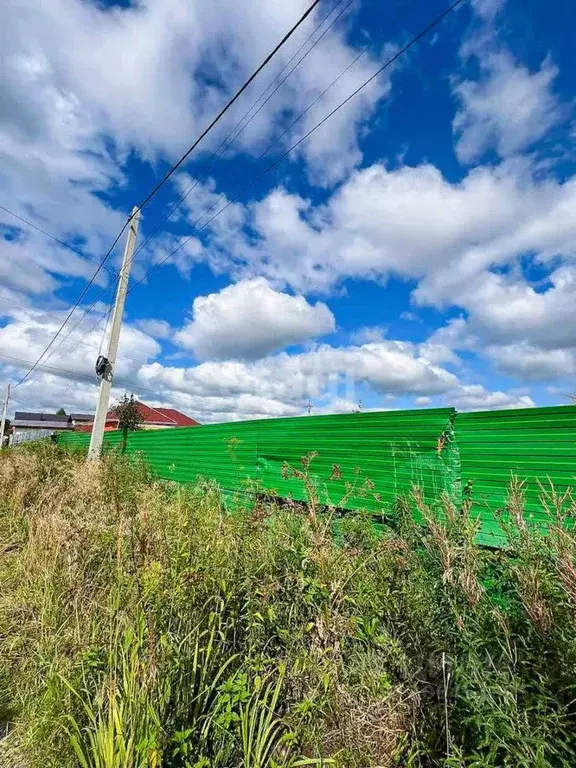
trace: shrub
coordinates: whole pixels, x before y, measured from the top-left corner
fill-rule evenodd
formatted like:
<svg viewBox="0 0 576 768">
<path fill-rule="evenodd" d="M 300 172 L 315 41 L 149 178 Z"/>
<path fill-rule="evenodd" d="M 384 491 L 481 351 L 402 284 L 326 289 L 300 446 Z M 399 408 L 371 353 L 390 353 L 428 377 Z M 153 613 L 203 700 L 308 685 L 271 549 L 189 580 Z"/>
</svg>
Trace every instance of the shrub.
<svg viewBox="0 0 576 768">
<path fill-rule="evenodd" d="M 442 514 L 426 506 L 416 488 L 412 499 L 398 501 L 396 529 L 376 533 L 369 516 L 354 513 L 341 520 L 317 505 L 279 506 L 259 499 L 257 507 L 238 503 L 229 514 L 216 487 L 203 481 L 192 488 L 153 480 L 143 463 L 112 455 L 86 465 L 80 457 L 47 445 L 4 452 L 0 459 L 0 716 L 8 725 L 8 736 L 0 742 L 1 766 L 109 768 L 267 768 L 303 765 L 375 766 L 568 767 L 576 763 L 575 660 L 576 542 L 568 521 L 559 513 L 547 538 L 523 525 L 521 488 L 512 488 L 517 510 L 509 529 L 510 551 L 497 553 L 476 546 L 473 507 L 454 508 L 447 499 L 438 499 Z M 550 494 L 551 512 L 566 507 Z M 424 524 L 413 523 L 413 507 Z"/>
</svg>

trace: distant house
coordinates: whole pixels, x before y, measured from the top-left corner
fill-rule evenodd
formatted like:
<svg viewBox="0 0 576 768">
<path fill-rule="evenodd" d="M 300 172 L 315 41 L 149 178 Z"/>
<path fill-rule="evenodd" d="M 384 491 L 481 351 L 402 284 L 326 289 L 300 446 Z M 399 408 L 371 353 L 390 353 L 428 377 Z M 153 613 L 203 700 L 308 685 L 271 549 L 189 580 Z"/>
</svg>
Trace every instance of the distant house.
<svg viewBox="0 0 576 768">
<path fill-rule="evenodd" d="M 69 417 L 74 427 L 75 428 L 82 425 L 91 424 L 94 419 L 94 414 L 88 414 L 72 413 Z"/>
<path fill-rule="evenodd" d="M 73 430 L 74 428 L 69 416 L 48 413 L 34 412 L 20 412 L 16 411 L 14 418 L 11 422 L 11 443 L 17 444 L 31 440 L 35 440 L 47 437 L 54 433 Z"/>
<path fill-rule="evenodd" d="M 94 414 L 73 413 L 69 415 L 59 415 L 50 413 L 34 412 L 17 412 L 11 423 L 11 429 L 15 443 L 23 442 L 27 439 L 37 439 L 51 435 L 55 432 L 70 431 L 78 431 L 91 432 L 94 418 Z M 154 408 L 138 401 L 138 406 L 142 420 L 141 428 L 150 430 L 171 428 L 187 426 L 200 426 L 197 421 L 177 410 L 172 408 Z M 119 421 L 117 416 L 110 410 L 107 415 L 105 430 L 110 431 L 118 429 Z"/>
<path fill-rule="evenodd" d="M 39 430 L 44 431 L 49 434 L 55 431 L 66 431 L 74 428 L 69 416 L 37 412 L 16 412 L 11 424 L 14 434 L 17 434 L 34 430 Z"/>
<path fill-rule="evenodd" d="M 155 408 L 147 405 L 137 400 L 139 412 L 142 419 L 140 428 L 146 430 L 165 429 L 188 426 L 200 426 L 198 422 L 185 414 L 173 408 Z M 113 411 L 109 411 L 106 418 L 105 430 L 110 431 L 118 429 L 119 420 Z M 89 416 L 89 423 L 79 423 L 75 428 L 76 431 L 80 431 L 91 432 L 94 416 Z"/>
</svg>

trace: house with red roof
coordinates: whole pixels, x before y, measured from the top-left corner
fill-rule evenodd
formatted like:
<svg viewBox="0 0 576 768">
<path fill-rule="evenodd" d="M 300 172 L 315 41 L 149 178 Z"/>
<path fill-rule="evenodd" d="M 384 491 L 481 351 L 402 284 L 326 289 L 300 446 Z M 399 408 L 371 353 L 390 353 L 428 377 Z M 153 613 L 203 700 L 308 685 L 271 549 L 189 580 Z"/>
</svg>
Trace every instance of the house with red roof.
<svg viewBox="0 0 576 768">
<path fill-rule="evenodd" d="M 198 422 L 185 414 L 173 408 L 155 408 L 139 401 L 136 401 L 142 421 L 140 425 L 141 429 L 149 430 L 160 429 L 166 429 L 179 427 L 200 426 Z M 113 411 L 109 411 L 106 420 L 105 430 L 110 431 L 118 429 L 119 420 Z M 92 423 L 76 426 L 76 431 L 92 432 Z"/>
</svg>

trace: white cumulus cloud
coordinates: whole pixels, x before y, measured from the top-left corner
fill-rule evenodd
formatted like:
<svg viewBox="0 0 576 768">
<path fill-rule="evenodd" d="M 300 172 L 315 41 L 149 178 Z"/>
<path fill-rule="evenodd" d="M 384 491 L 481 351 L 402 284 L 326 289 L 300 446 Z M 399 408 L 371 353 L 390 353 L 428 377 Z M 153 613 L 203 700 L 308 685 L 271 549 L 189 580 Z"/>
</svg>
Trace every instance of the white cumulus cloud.
<svg viewBox="0 0 576 768">
<path fill-rule="evenodd" d="M 183 347 L 192 350 L 199 360 L 229 358 L 256 359 L 287 346 L 299 344 L 335 331 L 335 318 L 325 303 L 310 304 L 303 296 L 295 296 L 274 290 L 265 278 L 256 278 L 231 285 L 214 294 L 198 297 L 194 300 L 191 321 L 175 335 L 175 341 Z"/>
<path fill-rule="evenodd" d="M 167 339 L 172 335 L 173 331 L 170 325 L 167 321 L 153 318 L 148 318 L 137 321 L 136 325 L 145 333 L 156 339 Z"/>
<path fill-rule="evenodd" d="M 486 349 L 487 357 L 502 371 L 523 381 L 547 381 L 566 378 L 573 378 L 576 373 L 576 349 L 542 349 L 525 342 L 498 346 L 491 346 Z"/>
<path fill-rule="evenodd" d="M 212 228 L 202 255 L 217 272 L 228 271 L 240 279 L 262 275 L 278 286 L 289 285 L 298 292 L 331 291 L 345 280 L 359 278 L 384 282 L 391 275 L 420 280 L 414 297 L 419 304 L 457 304 L 459 292 L 474 284 L 474 280 L 491 266 L 511 264 L 523 253 L 534 252 L 542 262 L 561 257 L 572 258 L 576 252 L 576 218 L 572 215 L 576 204 L 576 178 L 560 181 L 552 177 L 536 178 L 527 162 L 513 162 L 494 167 L 479 167 L 469 172 L 460 182 L 449 182 L 436 167 L 428 164 L 391 170 L 379 163 L 355 172 L 323 205 L 317 206 L 300 196 L 279 187 L 259 201 L 248 204 L 237 220 Z"/>
<path fill-rule="evenodd" d="M 244 4 L 229 0 L 189 2 L 185 0 L 150 0 L 146 3 L 112 7 L 80 0 L 48 0 L 40 6 L 32 0 L 3 4 L 0 13 L 0 175 L 4 199 L 18 212 L 64 240 L 75 239 L 89 254 L 102 256 L 126 217 L 104 201 L 102 193 L 122 191 L 126 158 L 133 149 L 141 160 L 156 164 L 159 159 L 173 160 L 183 152 L 244 80 L 308 7 L 307 0 L 281 4 L 273 0 Z M 318 32 L 327 34 L 261 111 L 228 152 L 259 152 L 270 142 L 273 155 L 285 145 L 276 141 L 288 117 L 299 114 L 324 89 L 337 70 L 347 68 L 358 52 L 349 42 L 345 23 L 327 29 L 335 14 L 330 14 Z M 361 160 L 357 130 L 391 88 L 387 76 L 377 80 L 346 108 L 321 136 L 301 147 L 308 172 L 339 179 Z M 324 8 L 315 11 L 209 139 L 217 143 L 283 68 L 327 13 Z M 374 59 L 367 52 L 283 140 L 290 143 L 301 136 L 316 119 L 376 69 Z M 47 257 L 30 277 L 34 290 L 52 290 Z M 50 255 L 45 239 L 36 239 L 33 256 Z M 78 274 L 79 265 L 69 258 L 70 274 Z M 209 151 L 214 144 L 206 143 L 199 151 Z M 62 255 L 54 253 L 54 260 L 62 265 Z"/>
<path fill-rule="evenodd" d="M 462 385 L 456 390 L 450 393 L 446 403 L 461 411 L 484 410 L 494 410 L 512 408 L 525 408 L 534 407 L 535 403 L 529 395 L 518 395 L 510 392 L 498 391 L 490 391 L 484 388 L 484 386 L 472 384 L 473 385 Z"/>
<path fill-rule="evenodd" d="M 561 117 L 561 109 L 553 92 L 553 84 L 558 71 L 549 57 L 545 59 L 538 70 L 532 73 L 524 66 L 516 62 L 506 50 L 497 53 L 481 54 L 482 75 L 479 80 L 463 80 L 453 87 L 460 104 L 452 125 L 457 138 L 456 153 L 461 162 L 470 163 L 478 159 L 488 150 L 495 150 L 501 158 L 505 158 L 525 149 L 542 137 Z"/>
</svg>

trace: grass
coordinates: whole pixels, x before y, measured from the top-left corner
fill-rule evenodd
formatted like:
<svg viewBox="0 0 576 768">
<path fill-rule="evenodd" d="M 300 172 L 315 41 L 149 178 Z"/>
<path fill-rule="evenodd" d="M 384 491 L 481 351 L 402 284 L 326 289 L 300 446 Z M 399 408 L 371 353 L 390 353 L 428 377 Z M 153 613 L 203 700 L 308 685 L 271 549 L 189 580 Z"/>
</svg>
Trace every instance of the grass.
<svg viewBox="0 0 576 768">
<path fill-rule="evenodd" d="M 8 724 L 8 735 L 0 743 L 1 768 L 285 768 L 308 765 L 358 768 L 400 766 L 547 768 L 576 765 L 576 541 L 567 524 L 575 509 L 550 492 L 546 501 L 556 522 L 547 538 L 527 527 L 523 514 L 522 487 L 514 483 L 510 492 L 509 552 L 493 552 L 476 546 L 473 508 L 455 509 L 444 499 L 442 516 L 434 515 L 415 488 L 412 499 L 397 501 L 397 529 L 378 536 L 362 513 L 344 518 L 338 538 L 331 535 L 332 517 L 315 503 L 293 508 L 262 502 L 226 513 L 218 489 L 205 482 L 189 488 L 153 480 L 143 464 L 111 456 L 91 465 L 57 447 L 42 445 L 4 452 L 0 458 L 0 720 Z M 410 509 L 415 505 L 425 525 L 414 525 Z M 309 481 L 306 461 L 299 473 L 305 486 Z"/>
</svg>

